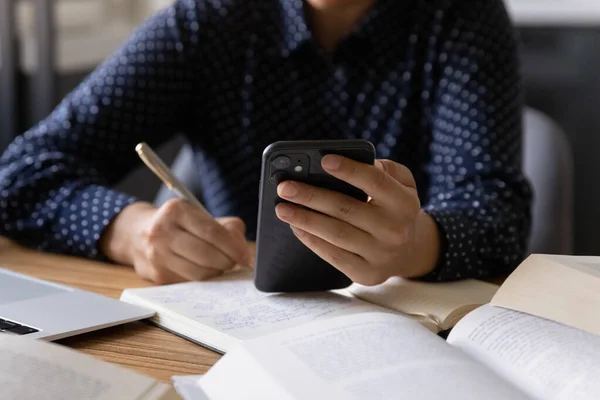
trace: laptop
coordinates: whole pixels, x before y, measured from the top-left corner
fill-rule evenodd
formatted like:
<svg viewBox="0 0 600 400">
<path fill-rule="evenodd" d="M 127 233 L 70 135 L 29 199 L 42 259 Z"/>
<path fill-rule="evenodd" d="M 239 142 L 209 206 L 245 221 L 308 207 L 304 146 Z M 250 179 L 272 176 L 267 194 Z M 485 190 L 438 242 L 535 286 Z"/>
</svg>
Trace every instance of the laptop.
<svg viewBox="0 0 600 400">
<path fill-rule="evenodd" d="M 23 335 L 29 338 L 51 341 L 151 317 L 155 315 L 153 311 L 99 295 L 33 278 L 0 268 L 0 334 Z"/>
</svg>

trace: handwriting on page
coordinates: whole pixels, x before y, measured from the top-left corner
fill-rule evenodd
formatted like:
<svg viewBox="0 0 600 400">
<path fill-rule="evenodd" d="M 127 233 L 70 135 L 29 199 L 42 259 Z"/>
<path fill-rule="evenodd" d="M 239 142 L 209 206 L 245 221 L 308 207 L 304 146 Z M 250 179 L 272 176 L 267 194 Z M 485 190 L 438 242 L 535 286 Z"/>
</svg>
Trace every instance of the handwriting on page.
<svg viewBox="0 0 600 400">
<path fill-rule="evenodd" d="M 381 310 L 377 307 L 339 294 L 328 292 L 297 294 L 268 294 L 260 292 L 255 288 L 251 280 L 224 280 L 208 282 L 194 282 L 155 289 L 151 295 L 151 299 L 192 318 L 202 323 L 233 335 L 241 339 L 247 339 L 317 319 L 335 316 L 377 310 Z"/>
</svg>

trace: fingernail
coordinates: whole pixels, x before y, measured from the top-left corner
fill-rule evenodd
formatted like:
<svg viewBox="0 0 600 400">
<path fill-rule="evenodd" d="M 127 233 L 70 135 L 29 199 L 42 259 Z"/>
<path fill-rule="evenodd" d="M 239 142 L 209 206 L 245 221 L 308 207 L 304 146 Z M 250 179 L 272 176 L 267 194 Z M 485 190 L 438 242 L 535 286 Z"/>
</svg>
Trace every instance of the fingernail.
<svg viewBox="0 0 600 400">
<path fill-rule="evenodd" d="M 286 205 L 280 205 L 276 207 L 276 212 L 279 217 L 284 218 L 292 218 L 295 212 L 294 209 L 290 206 Z"/>
<path fill-rule="evenodd" d="M 336 170 L 340 168 L 341 164 L 341 157 L 334 155 L 328 155 L 322 158 L 322 165 L 325 169 L 332 170 Z"/>
<path fill-rule="evenodd" d="M 291 226 L 291 228 L 294 234 L 299 237 L 302 237 L 306 235 L 306 232 L 302 230 L 295 227 Z"/>
<path fill-rule="evenodd" d="M 292 182 L 284 182 L 278 186 L 278 191 L 280 196 L 289 198 L 294 197 L 298 193 L 298 189 L 296 184 Z"/>
<path fill-rule="evenodd" d="M 245 258 L 244 266 L 251 268 L 254 266 L 254 259 L 249 253 Z"/>
</svg>

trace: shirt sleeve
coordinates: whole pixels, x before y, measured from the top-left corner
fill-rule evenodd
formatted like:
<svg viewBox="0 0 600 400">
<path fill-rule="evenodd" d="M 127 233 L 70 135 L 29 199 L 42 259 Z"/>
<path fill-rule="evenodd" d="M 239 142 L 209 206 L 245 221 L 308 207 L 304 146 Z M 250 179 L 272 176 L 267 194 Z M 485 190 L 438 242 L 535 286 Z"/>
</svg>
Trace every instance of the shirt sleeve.
<svg viewBox="0 0 600 400">
<path fill-rule="evenodd" d="M 134 198 L 109 189 L 140 162 L 134 150 L 137 143 L 144 141 L 155 147 L 184 128 L 197 82 L 190 65 L 196 56 L 195 51 L 200 29 L 197 2 L 177 0 L 173 5 L 157 13 L 132 34 L 126 43 L 92 73 L 60 103 L 50 116 L 13 141 L 0 160 L 0 233 L 30 247 L 87 257 L 99 257 L 97 244 L 103 230 L 124 207 L 133 202 Z"/>
<path fill-rule="evenodd" d="M 511 272 L 522 259 L 527 249 L 531 216 L 531 188 L 522 171 L 522 89 L 518 56 L 518 41 L 502 1 L 453 1 L 447 13 L 438 13 L 440 32 L 434 64 L 439 66 L 436 86 L 432 91 L 430 160 L 426 168 L 429 183 L 427 200 L 423 207 L 437 222 L 443 237 L 443 251 L 437 270 L 423 279 L 440 281 L 468 278 L 483 278 Z"/>
</svg>

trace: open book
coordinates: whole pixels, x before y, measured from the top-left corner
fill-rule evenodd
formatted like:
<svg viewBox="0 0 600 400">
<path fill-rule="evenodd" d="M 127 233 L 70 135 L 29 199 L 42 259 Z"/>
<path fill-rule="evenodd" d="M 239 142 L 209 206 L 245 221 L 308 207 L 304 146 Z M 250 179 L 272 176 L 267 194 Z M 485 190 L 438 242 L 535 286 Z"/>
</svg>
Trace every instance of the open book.
<svg viewBox="0 0 600 400">
<path fill-rule="evenodd" d="M 498 291 L 492 300 L 492 304 L 538 316 L 593 333 L 600 335 L 600 257 L 582 256 L 544 255 L 535 254 L 528 257 L 506 281 Z"/>
<path fill-rule="evenodd" d="M 458 319 L 477 307 L 490 301 L 498 286 L 478 281 L 465 281 L 439 284 L 418 282 L 400 279 L 391 279 L 384 284 L 373 288 L 354 285 L 348 289 L 329 292 L 298 294 L 269 294 L 260 292 L 253 286 L 252 271 L 246 270 L 229 274 L 217 280 L 206 282 L 191 282 L 159 287 L 124 290 L 121 300 L 156 311 L 156 316 L 150 320 L 160 327 L 221 353 L 225 352 L 237 343 L 317 320 L 321 321 L 338 316 L 359 314 L 367 312 L 387 312 L 398 316 L 402 315 L 411 316 L 433 332 L 447 330 L 453 326 Z"/>
<path fill-rule="evenodd" d="M 181 399 L 174 389 L 153 379 L 80 353 L 53 343 L 0 333 L 0 398 L 25 400 L 50 399 L 73 400 L 91 399 L 98 400 L 170 400 Z"/>
<path fill-rule="evenodd" d="M 516 400 L 535 399 L 595 400 L 600 398 L 600 337 L 574 328 L 516 311 L 485 305 L 471 312 L 456 325 L 446 342 L 411 319 L 387 313 L 366 313 L 345 316 L 308 324 L 247 341 L 235 346 L 205 375 L 196 382 L 195 392 L 211 400 L 257 399 L 270 400 L 329 399 L 351 400 L 396 399 Z"/>
</svg>

